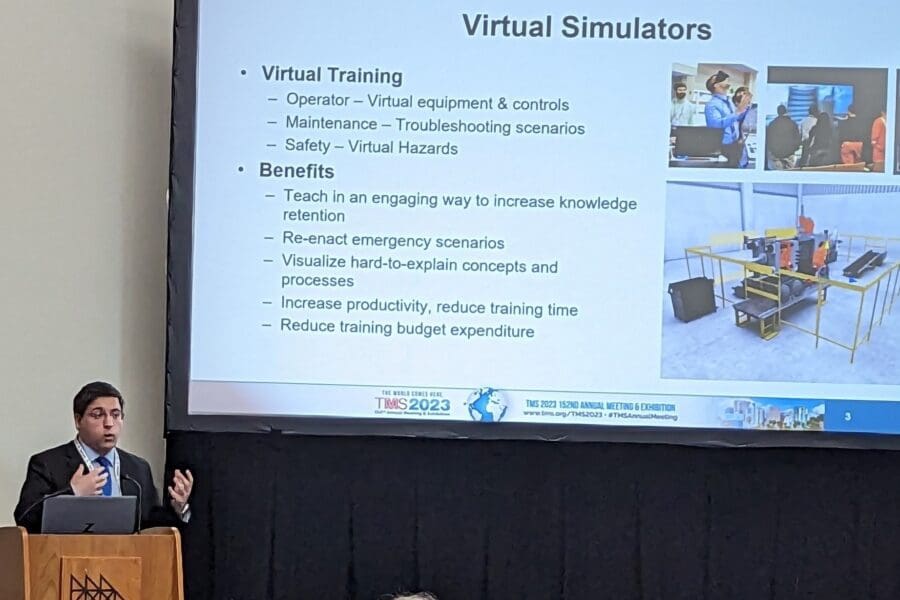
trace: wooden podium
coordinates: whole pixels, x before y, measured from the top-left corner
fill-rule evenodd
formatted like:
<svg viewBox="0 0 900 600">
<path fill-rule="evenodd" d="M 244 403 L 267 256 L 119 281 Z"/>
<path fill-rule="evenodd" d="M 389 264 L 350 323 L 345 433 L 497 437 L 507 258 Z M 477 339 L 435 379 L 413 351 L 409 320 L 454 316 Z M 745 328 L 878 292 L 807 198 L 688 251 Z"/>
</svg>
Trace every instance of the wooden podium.
<svg viewBox="0 0 900 600">
<path fill-rule="evenodd" d="M 0 531 L 0 600 L 184 600 L 180 534 L 173 528 L 153 528 L 134 535 L 30 535 L 22 527 L 2 527 Z"/>
</svg>

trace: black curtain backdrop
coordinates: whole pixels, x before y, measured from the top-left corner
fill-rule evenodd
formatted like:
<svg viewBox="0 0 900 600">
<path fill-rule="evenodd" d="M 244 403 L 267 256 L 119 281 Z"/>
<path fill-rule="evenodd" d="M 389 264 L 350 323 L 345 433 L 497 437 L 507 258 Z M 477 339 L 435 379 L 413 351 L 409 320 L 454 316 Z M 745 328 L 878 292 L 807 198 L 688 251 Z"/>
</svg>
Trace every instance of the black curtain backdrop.
<svg viewBox="0 0 900 600">
<path fill-rule="evenodd" d="M 822 449 L 714 449 L 626 444 L 511 442 L 378 438 L 337 438 L 250 434 L 175 433 L 169 437 L 167 467 L 190 467 L 196 477 L 192 521 L 183 532 L 187 597 L 192 600 L 307 599 L 314 600 L 375 599 L 386 593 L 420 588 L 433 590 L 441 600 L 764 599 L 894 599 L 900 597 L 900 453 Z"/>
</svg>

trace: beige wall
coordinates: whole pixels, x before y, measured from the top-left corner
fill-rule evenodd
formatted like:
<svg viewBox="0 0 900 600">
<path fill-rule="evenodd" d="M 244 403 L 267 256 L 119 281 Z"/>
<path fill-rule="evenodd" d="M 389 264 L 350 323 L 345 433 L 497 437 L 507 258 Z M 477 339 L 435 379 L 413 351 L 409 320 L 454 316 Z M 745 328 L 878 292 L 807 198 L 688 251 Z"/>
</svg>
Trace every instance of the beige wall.
<svg viewBox="0 0 900 600">
<path fill-rule="evenodd" d="M 159 480 L 164 448 L 162 436 L 165 326 L 165 256 L 172 13 L 172 0 L 14 0 L 4 3 L 0 25 L 0 203 L 0 354 L 2 462 L 0 466 L 0 524 L 9 524 L 29 455 L 72 438 L 71 398 L 83 382 L 105 378 L 120 387 L 128 403 L 123 447 L 147 457 Z"/>
</svg>

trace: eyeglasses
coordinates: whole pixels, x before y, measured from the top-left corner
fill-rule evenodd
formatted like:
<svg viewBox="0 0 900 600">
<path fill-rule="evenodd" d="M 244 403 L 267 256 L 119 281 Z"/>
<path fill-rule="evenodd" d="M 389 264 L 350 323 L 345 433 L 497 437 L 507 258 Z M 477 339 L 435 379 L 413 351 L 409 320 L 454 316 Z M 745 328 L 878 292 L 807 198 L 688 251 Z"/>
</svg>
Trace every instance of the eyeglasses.
<svg viewBox="0 0 900 600">
<path fill-rule="evenodd" d="M 115 409 L 108 413 L 102 409 L 96 409 L 86 413 L 86 416 L 98 421 L 105 420 L 107 416 L 111 417 L 113 421 L 121 421 L 124 417 L 123 411 Z"/>
</svg>

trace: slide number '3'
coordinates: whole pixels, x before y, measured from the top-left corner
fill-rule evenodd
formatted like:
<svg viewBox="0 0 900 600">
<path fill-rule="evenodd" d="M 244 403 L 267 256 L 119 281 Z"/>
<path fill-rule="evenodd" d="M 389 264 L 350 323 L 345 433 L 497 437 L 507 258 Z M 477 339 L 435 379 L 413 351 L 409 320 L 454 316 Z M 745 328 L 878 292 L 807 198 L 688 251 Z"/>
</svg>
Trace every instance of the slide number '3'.
<svg viewBox="0 0 900 600">
<path fill-rule="evenodd" d="M 844 421 L 848 422 L 852 420 L 852 417 L 851 412 L 847 411 L 844 414 Z"/>
</svg>

